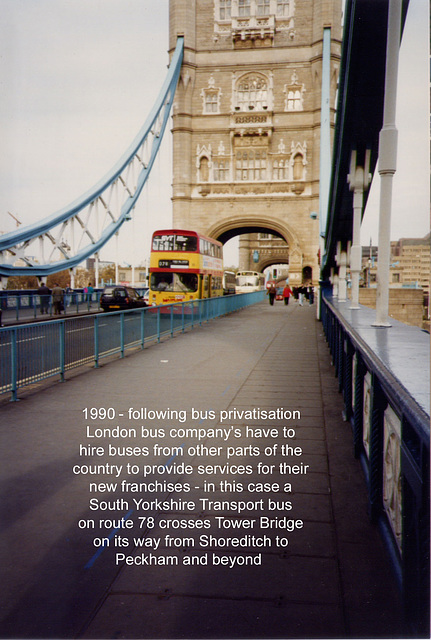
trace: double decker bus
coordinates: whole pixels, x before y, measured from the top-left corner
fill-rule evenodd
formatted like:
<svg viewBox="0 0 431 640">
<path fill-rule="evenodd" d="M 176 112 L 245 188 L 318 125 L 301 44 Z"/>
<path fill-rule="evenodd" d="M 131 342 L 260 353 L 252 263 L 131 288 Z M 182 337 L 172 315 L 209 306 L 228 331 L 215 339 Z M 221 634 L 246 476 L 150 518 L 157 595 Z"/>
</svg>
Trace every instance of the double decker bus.
<svg viewBox="0 0 431 640">
<path fill-rule="evenodd" d="M 149 303 L 153 305 L 169 304 L 219 296 L 223 296 L 223 271 L 222 244 L 215 240 L 190 230 L 170 229 L 166 230 L 158 230 L 153 233 L 150 260 L 150 280 Z"/>
<path fill-rule="evenodd" d="M 236 293 L 246 293 L 263 290 L 261 289 L 264 288 L 265 277 L 263 273 L 252 271 L 238 271 L 236 275 Z"/>
</svg>

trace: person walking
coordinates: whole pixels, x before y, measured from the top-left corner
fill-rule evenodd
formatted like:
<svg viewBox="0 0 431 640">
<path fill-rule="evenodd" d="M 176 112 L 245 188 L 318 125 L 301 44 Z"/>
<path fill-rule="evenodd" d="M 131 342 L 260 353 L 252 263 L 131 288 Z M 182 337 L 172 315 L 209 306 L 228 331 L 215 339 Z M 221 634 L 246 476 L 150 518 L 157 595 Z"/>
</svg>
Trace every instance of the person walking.
<svg viewBox="0 0 431 640">
<path fill-rule="evenodd" d="M 303 286 L 301 286 L 298 290 L 298 295 L 299 305 L 302 306 L 303 306 L 304 296 L 304 291 L 305 291 Z"/>
<path fill-rule="evenodd" d="M 273 281 L 268 288 L 269 302 L 269 303 L 271 306 L 275 303 L 274 302 L 276 295 L 277 290 Z"/>
<path fill-rule="evenodd" d="M 283 290 L 283 294 L 284 304 L 287 305 L 289 304 L 289 300 L 291 295 L 292 295 L 292 291 L 290 287 L 287 282 L 286 282 L 285 286 Z"/>
<path fill-rule="evenodd" d="M 62 288 L 60 287 L 58 283 L 56 283 L 52 291 L 52 298 L 54 310 L 54 314 L 56 315 L 60 315 L 61 314 L 61 310 L 63 306 L 63 296 L 64 292 Z"/>
<path fill-rule="evenodd" d="M 40 314 L 48 314 L 49 306 L 51 291 L 44 282 L 42 283 L 37 292 L 39 296 L 40 300 Z"/>
<path fill-rule="evenodd" d="M 65 307 L 69 307 L 71 303 L 72 297 L 72 290 L 70 286 L 68 285 L 65 290 Z"/>
<path fill-rule="evenodd" d="M 310 284 L 308 288 L 308 297 L 309 303 L 311 306 L 314 302 L 314 287 Z"/>
<path fill-rule="evenodd" d="M 94 290 L 90 282 L 88 285 L 87 290 L 87 302 L 89 303 L 89 307 L 91 307 L 92 297 Z"/>
</svg>

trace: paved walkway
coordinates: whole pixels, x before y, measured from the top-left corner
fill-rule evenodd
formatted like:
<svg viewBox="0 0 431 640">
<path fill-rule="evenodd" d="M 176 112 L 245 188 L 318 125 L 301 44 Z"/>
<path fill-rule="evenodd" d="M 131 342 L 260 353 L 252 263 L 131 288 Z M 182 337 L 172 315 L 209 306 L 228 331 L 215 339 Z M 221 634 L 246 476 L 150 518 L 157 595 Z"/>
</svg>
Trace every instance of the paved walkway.
<svg viewBox="0 0 431 640">
<path fill-rule="evenodd" d="M 350 426 L 342 420 L 342 405 L 328 350 L 314 307 L 278 304 L 261 303 L 96 369 L 73 374 L 67 381 L 24 394 L 22 401 L 0 406 L 0 437 L 2 493 L 1 582 L 2 619 L 0 637 L 13 638 L 406 638 L 394 583 L 378 533 L 368 520 L 364 481 L 359 462 L 353 458 Z M 176 487 L 154 487 L 155 493 L 133 492 L 89 492 L 89 482 L 119 482 L 172 482 Z M 73 475 L 73 465 L 125 465 L 127 461 L 138 466 L 139 475 Z M 128 408 L 187 410 L 187 420 L 127 419 Z M 123 456 L 85 456 L 80 446 L 139 446 L 131 459 Z M 125 438 L 86 438 L 86 425 L 94 429 L 115 425 L 137 428 Z M 161 438 L 160 432 L 141 440 L 141 425 L 152 429 L 203 428 L 186 438 Z M 84 419 L 84 407 L 110 407 L 125 415 L 112 421 Z M 262 419 L 262 412 L 275 410 L 300 411 L 300 418 Z M 100 518 L 125 519 L 118 531 L 98 529 Z M 115 504 L 115 510 L 90 510 L 90 498 Z M 153 510 L 143 511 L 132 499 L 160 500 Z M 93 537 L 109 535 L 109 546 L 99 550 L 92 545 Z M 96 529 L 80 529 L 76 523 L 94 519 Z M 245 466 L 241 473 L 226 473 L 226 464 Z M 160 465 L 143 479 L 141 465 Z M 260 420 L 241 415 L 242 411 L 260 410 Z M 270 483 L 267 491 L 253 492 L 256 482 Z M 146 521 L 148 528 L 139 529 L 139 516 L 156 518 Z M 150 546 L 134 549 L 133 537 Z M 214 437 L 221 427 L 230 430 L 228 436 Z M 237 412 L 222 422 L 222 410 Z M 139 456 L 142 445 L 150 448 L 149 456 Z M 191 419 L 191 408 L 201 411 L 200 418 Z M 295 439 L 289 438 L 283 427 L 296 431 Z M 168 448 L 154 455 L 154 444 Z M 269 475 L 260 465 L 275 465 Z M 252 437 L 246 428 L 263 429 Z M 209 535 L 216 546 L 205 547 Z M 116 564 L 120 552 L 127 560 Z M 134 528 L 128 531 L 126 522 L 134 522 Z"/>
</svg>

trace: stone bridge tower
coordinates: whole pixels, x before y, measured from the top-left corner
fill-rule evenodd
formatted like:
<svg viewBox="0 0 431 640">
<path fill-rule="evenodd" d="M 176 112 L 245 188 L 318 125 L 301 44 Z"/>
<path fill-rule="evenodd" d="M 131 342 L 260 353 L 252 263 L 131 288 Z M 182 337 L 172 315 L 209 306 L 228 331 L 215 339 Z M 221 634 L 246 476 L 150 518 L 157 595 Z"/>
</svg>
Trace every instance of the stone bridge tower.
<svg viewBox="0 0 431 640">
<path fill-rule="evenodd" d="M 328 99 L 330 104 L 330 127 L 333 123 L 341 41 L 341 0 L 170 0 L 170 52 L 174 49 L 178 35 L 184 35 L 185 54 L 173 111 L 173 223 L 176 227 L 193 229 L 224 241 L 241 234 L 248 234 L 240 255 L 241 267 L 261 270 L 271 264 L 289 261 L 290 284 L 299 284 L 304 278 L 318 280 L 319 223 L 315 212 L 319 212 L 319 187 L 322 69 L 324 31 L 330 32 Z M 259 251 L 259 239 L 263 237 L 268 248 L 268 235 L 283 239 L 281 251 Z"/>
</svg>

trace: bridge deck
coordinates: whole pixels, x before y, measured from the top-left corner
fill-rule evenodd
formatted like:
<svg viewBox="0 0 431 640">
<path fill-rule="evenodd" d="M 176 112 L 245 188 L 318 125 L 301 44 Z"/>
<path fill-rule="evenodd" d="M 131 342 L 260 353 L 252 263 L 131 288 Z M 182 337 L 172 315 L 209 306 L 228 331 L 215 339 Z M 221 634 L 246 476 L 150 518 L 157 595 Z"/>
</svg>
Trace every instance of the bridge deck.
<svg viewBox="0 0 431 640">
<path fill-rule="evenodd" d="M 37 393 L 27 393 L 21 402 L 3 405 L 0 435 L 3 519 L 2 546 L 2 637 L 53 638 L 275 638 L 402 637 L 404 633 L 400 604 L 378 532 L 368 521 L 365 486 L 360 466 L 353 456 L 350 428 L 342 419 L 342 404 L 321 325 L 315 320 L 315 307 L 277 304 L 273 308 L 264 302 L 122 359 L 71 377 L 66 383 L 45 387 Z M 135 509 L 129 519 L 136 523 L 133 530 L 121 529 L 99 556 L 91 541 L 101 530 L 78 529 L 77 520 L 121 517 L 132 505 L 132 497 L 167 498 L 169 491 L 150 495 L 116 493 L 127 500 L 118 511 L 90 511 L 88 498 L 113 499 L 106 493 L 89 493 L 89 482 L 96 478 L 72 474 L 73 464 L 100 464 L 108 458 L 79 456 L 79 443 L 108 447 L 108 440 L 85 438 L 85 424 L 132 426 L 234 427 L 242 430 L 242 438 L 200 440 L 207 446 L 221 447 L 221 456 L 189 454 L 197 439 L 180 440 L 185 445 L 174 460 L 157 456 L 131 460 L 138 464 L 192 464 L 194 473 L 179 479 L 192 485 L 190 493 L 176 493 L 170 498 L 196 501 L 196 509 L 182 509 L 181 519 L 209 521 L 211 530 L 149 528 L 146 539 L 161 540 L 159 549 L 114 546 L 114 540 L 143 536 L 144 530 L 137 530 L 138 515 L 155 515 Z M 119 418 L 117 422 L 84 421 L 82 408 L 113 406 L 124 413 L 130 407 L 213 410 L 219 417 L 220 411 L 287 408 L 301 411 L 301 420 L 200 420 L 149 422 Z M 265 548 L 199 548 L 199 536 L 210 534 L 222 537 L 266 536 L 271 541 Z M 198 474 L 198 464 L 226 464 L 226 446 L 245 447 L 227 462 L 253 466 L 250 476 Z M 292 485 L 292 493 L 272 492 L 261 494 L 219 489 L 222 481 L 247 483 L 261 480 Z M 256 509 L 239 514 L 214 509 L 214 505 L 199 502 L 200 496 L 212 500 L 255 501 Z M 136 557 L 177 558 L 164 566 L 115 565 L 115 553 Z M 303 530 L 259 529 L 260 517 L 303 519 Z M 256 522 L 247 529 L 216 529 L 216 515 Z M 251 439 L 244 436 L 245 426 L 279 429 L 280 438 Z M 179 440 L 131 439 L 111 439 L 112 445 L 180 444 Z M 213 555 L 229 559 L 251 558 L 252 566 L 214 566 Z M 306 474 L 280 474 L 279 462 L 309 466 Z M 302 456 L 282 457 L 280 450 L 282 443 L 303 448 Z M 166 548 L 165 533 L 177 538 L 190 538 L 179 548 Z M 262 451 L 278 442 L 276 456 L 254 455 L 250 445 Z M 292 511 L 273 511 L 270 500 L 293 503 Z M 256 473 L 258 462 L 276 465 L 270 476 Z M 297 430 L 294 441 L 282 437 L 283 425 Z M 216 492 L 203 493 L 203 480 L 216 483 Z M 208 564 L 184 566 L 184 557 Z M 125 464 L 125 458 L 111 456 L 110 464 Z M 115 476 L 99 476 L 99 482 L 116 482 Z M 123 479 L 143 481 L 141 474 Z M 163 518 L 171 519 L 173 513 L 163 512 Z M 162 475 L 145 478 L 164 480 Z"/>
</svg>

